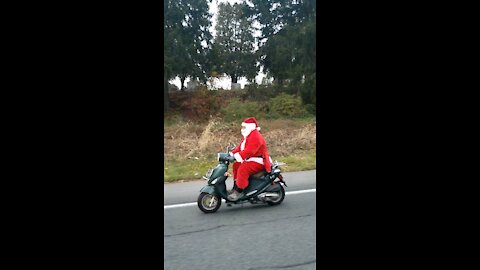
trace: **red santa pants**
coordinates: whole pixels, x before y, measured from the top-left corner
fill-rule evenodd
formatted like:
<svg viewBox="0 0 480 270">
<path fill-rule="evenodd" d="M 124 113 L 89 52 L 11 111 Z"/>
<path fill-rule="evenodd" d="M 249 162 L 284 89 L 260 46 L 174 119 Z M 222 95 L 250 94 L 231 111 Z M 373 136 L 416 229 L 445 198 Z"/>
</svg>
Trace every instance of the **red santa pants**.
<svg viewBox="0 0 480 270">
<path fill-rule="evenodd" d="M 260 171 L 264 170 L 264 165 L 252 161 L 248 162 L 242 162 L 244 163 L 236 162 L 233 165 L 233 177 L 236 181 L 237 188 L 244 189 L 248 186 L 249 182 L 248 179 L 250 175 L 260 172 Z"/>
</svg>

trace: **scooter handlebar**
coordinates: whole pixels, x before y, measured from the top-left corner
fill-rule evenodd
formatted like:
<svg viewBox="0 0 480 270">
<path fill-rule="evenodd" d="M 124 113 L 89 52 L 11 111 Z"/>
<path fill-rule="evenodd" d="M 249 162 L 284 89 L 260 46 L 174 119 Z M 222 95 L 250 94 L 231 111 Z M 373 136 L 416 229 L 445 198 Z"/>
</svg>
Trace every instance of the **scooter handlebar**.
<svg viewBox="0 0 480 270">
<path fill-rule="evenodd" d="M 231 153 L 218 153 L 218 161 L 226 161 L 230 162 L 230 163 L 235 161 L 235 158 L 231 155 L 229 154 Z"/>
</svg>

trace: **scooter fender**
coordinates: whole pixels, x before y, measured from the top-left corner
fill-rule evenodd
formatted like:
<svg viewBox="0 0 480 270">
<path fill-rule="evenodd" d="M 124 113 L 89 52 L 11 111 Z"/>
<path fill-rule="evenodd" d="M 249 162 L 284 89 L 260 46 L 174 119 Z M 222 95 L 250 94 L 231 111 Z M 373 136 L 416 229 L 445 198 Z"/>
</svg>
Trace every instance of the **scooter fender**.
<svg viewBox="0 0 480 270">
<path fill-rule="evenodd" d="M 206 186 L 205 186 L 200 190 L 201 194 L 203 192 L 211 194 L 215 194 L 214 186 L 208 185 Z"/>
</svg>

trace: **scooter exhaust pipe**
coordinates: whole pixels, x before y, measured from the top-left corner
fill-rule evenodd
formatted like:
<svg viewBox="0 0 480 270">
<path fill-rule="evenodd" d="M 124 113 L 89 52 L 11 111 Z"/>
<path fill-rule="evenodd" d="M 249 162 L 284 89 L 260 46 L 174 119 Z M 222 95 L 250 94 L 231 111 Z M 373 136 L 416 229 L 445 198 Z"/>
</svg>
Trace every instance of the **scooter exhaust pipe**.
<svg viewBox="0 0 480 270">
<path fill-rule="evenodd" d="M 269 198 L 275 198 L 279 197 L 279 194 L 275 193 L 267 192 L 266 193 L 262 193 L 258 195 L 258 198 L 264 201 L 268 199 Z"/>
</svg>

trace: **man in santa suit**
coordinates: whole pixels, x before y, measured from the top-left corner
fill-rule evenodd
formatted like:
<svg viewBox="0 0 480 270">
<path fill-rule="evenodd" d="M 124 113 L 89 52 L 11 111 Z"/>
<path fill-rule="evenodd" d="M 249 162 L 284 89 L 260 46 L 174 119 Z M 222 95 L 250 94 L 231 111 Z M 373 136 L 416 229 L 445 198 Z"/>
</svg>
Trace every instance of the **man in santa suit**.
<svg viewBox="0 0 480 270">
<path fill-rule="evenodd" d="M 243 196 L 243 190 L 247 187 L 249 183 L 248 179 L 250 175 L 257 173 L 263 170 L 270 172 L 271 170 L 271 164 L 272 160 L 269 156 L 265 141 L 263 137 L 259 132 L 260 128 L 255 118 L 251 117 L 244 120 L 241 125 L 241 132 L 244 138 L 241 142 L 230 154 L 238 161 L 233 164 L 233 177 L 235 181 L 234 187 L 228 197 L 228 200 L 235 201 Z"/>
</svg>

